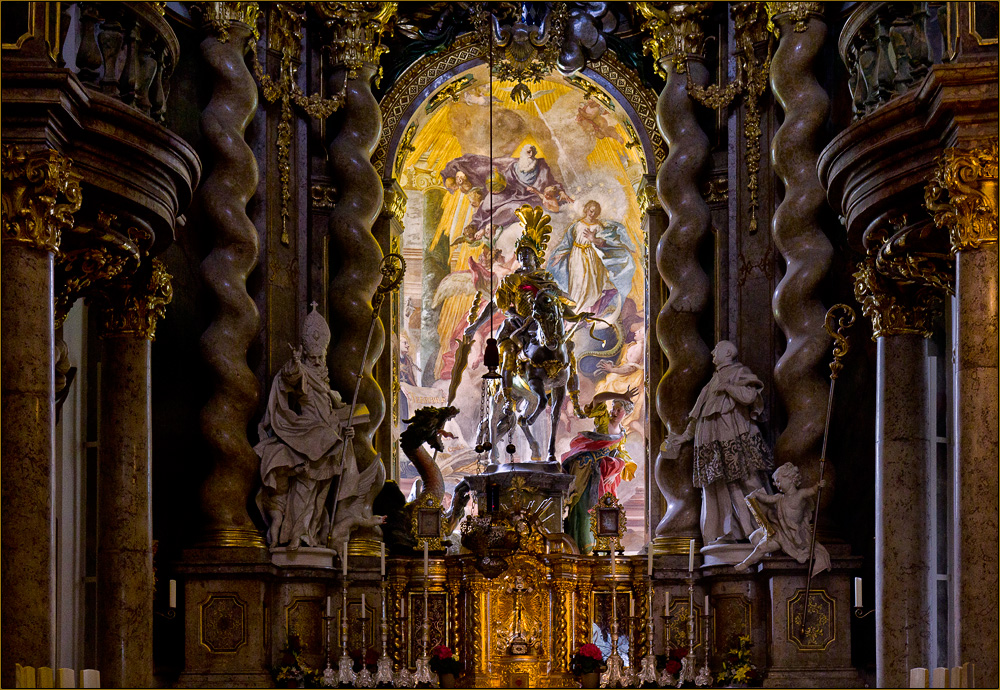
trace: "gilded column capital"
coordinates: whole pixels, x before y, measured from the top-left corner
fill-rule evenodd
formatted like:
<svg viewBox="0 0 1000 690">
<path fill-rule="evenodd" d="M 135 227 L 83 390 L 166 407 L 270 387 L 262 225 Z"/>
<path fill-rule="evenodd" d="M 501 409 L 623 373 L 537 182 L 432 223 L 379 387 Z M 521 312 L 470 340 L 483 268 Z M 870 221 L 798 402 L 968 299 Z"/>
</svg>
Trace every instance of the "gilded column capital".
<svg viewBox="0 0 1000 690">
<path fill-rule="evenodd" d="M 662 207 L 660 204 L 657 194 L 655 184 L 646 183 L 640 188 L 637 194 L 637 198 L 640 216 L 644 216 L 650 211 L 662 211 Z"/>
<path fill-rule="evenodd" d="M 2 147 L 2 229 L 2 240 L 22 243 L 54 253 L 58 250 L 62 233 L 71 229 L 74 223 L 73 214 L 79 210 L 82 199 L 80 184 L 81 175 L 72 170 L 72 163 L 69 158 L 52 149 L 29 153 L 17 145 L 7 144 Z"/>
<path fill-rule="evenodd" d="M 853 274 L 855 299 L 861 304 L 863 314 L 871 320 L 873 332 L 873 340 L 885 336 L 913 334 L 929 337 L 933 335 L 934 315 L 941 307 L 941 291 L 926 285 L 903 286 L 886 278 L 877 270 L 875 256 L 870 255 L 859 263 L 857 271 Z"/>
<path fill-rule="evenodd" d="M 383 203 L 383 212 L 396 220 L 401 227 L 404 223 L 404 219 L 407 201 L 407 197 L 401 186 L 394 180 L 389 184 L 383 183 L 384 194 Z"/>
<path fill-rule="evenodd" d="M 552 584 L 555 591 L 562 594 L 571 593 L 576 589 L 576 583 L 571 581 L 561 580 L 555 580 Z"/>
<path fill-rule="evenodd" d="M 993 138 L 984 146 L 970 149 L 948 148 L 940 158 L 937 168 L 925 188 L 925 206 L 932 215 L 936 226 L 948 229 L 953 252 L 975 249 L 986 243 L 996 243 L 998 239 L 998 140 Z"/>
<path fill-rule="evenodd" d="M 229 30 L 233 24 L 240 24 L 249 28 L 255 39 L 259 39 L 260 35 L 257 24 L 260 13 L 258 2 L 198 2 L 192 4 L 191 8 L 196 15 L 200 15 L 203 28 L 207 34 L 213 35 L 222 43 L 227 43 L 229 39 Z"/>
<path fill-rule="evenodd" d="M 388 50 L 381 42 L 381 36 L 396 13 L 398 3 L 367 0 L 363 2 L 318 2 L 314 4 L 316 12 L 325 22 L 331 33 L 327 49 L 330 55 L 331 64 L 335 67 L 345 67 L 348 71 L 348 79 L 357 79 L 360 68 L 365 64 L 377 65 L 381 54 Z"/>
<path fill-rule="evenodd" d="M 701 24 L 706 18 L 711 6 L 711 2 L 681 3 L 671 3 L 661 6 L 652 2 L 639 2 L 636 7 L 645 19 L 643 27 L 646 37 L 643 42 L 643 53 L 653 56 L 657 71 L 666 79 L 666 61 L 671 61 L 677 74 L 683 74 L 687 72 L 686 64 L 689 59 L 701 60 L 704 56 L 706 37 Z"/>
<path fill-rule="evenodd" d="M 157 321 L 165 315 L 166 307 L 172 300 L 173 292 L 170 276 L 162 262 L 153 258 L 147 270 L 141 270 L 128 278 L 99 293 L 95 299 L 101 307 L 99 318 L 101 336 L 133 335 L 138 338 L 154 340 Z"/>
<path fill-rule="evenodd" d="M 768 28 L 780 39 L 780 29 L 775 20 L 789 14 L 789 19 L 794 22 L 793 31 L 800 34 L 807 30 L 809 20 L 812 15 L 823 19 L 823 2 L 767 2 L 766 6 L 769 19 Z"/>
</svg>

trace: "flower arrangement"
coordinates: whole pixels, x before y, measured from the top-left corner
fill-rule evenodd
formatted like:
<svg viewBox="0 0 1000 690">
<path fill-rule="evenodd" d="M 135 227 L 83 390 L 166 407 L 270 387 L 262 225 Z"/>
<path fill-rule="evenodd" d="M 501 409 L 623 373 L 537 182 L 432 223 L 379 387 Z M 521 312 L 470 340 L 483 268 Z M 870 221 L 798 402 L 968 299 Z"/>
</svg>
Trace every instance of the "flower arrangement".
<svg viewBox="0 0 1000 690">
<path fill-rule="evenodd" d="M 670 684 L 681 681 L 676 687 L 693 687 L 693 683 L 683 681 L 678 677 L 684 666 L 684 660 L 687 656 L 689 651 L 687 647 L 671 648 L 668 654 L 657 655 L 657 669 L 663 671 L 671 677 Z"/>
<path fill-rule="evenodd" d="M 353 662 L 353 669 L 355 673 L 360 672 L 364 666 L 371 672 L 373 672 L 377 669 L 378 655 L 374 648 L 367 648 L 363 655 L 361 650 L 356 648 L 350 651 L 349 654 Z"/>
<path fill-rule="evenodd" d="M 749 635 L 741 635 L 730 641 L 730 648 L 723 657 L 722 669 L 717 675 L 716 679 L 719 684 L 754 686 L 760 685 L 762 681 L 762 675 L 755 665 L 751 662 L 750 650 L 753 646 Z"/>
<path fill-rule="evenodd" d="M 429 665 L 431 671 L 440 675 L 448 673 L 455 675 L 461 674 L 463 667 L 460 661 L 454 658 L 453 652 L 449 647 L 442 645 L 438 645 L 431 650 Z"/>
<path fill-rule="evenodd" d="M 603 654 L 599 647 L 591 643 L 586 643 L 580 647 L 578 651 L 574 654 L 571 660 L 570 669 L 574 676 L 580 676 L 599 671 L 603 668 Z"/>
<path fill-rule="evenodd" d="M 272 668 L 272 673 L 277 687 L 319 687 L 323 676 L 319 670 L 311 667 L 301 657 L 306 650 L 297 633 L 293 631 L 288 634 L 286 645 L 281 648 L 282 656 L 280 664 Z"/>
</svg>

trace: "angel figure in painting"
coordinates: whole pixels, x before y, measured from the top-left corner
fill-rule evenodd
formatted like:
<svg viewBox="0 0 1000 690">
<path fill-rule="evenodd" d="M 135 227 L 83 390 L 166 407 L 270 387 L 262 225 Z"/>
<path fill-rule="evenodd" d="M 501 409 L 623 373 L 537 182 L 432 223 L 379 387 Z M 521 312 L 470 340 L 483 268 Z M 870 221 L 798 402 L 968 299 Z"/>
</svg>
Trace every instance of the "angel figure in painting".
<svg viewBox="0 0 1000 690">
<path fill-rule="evenodd" d="M 590 512 L 604 494 L 609 492 L 616 497 L 619 484 L 634 478 L 637 467 L 625 450 L 626 430 L 621 423 L 633 408 L 637 389 L 631 388 L 623 393 L 607 392 L 596 394 L 588 405 L 583 408 L 584 415 L 594 420 L 595 430 L 582 432 L 571 441 L 570 450 L 562 456 L 562 468 L 565 473 L 574 476 L 567 501 L 568 514 L 564 522 L 564 531 L 575 539 L 581 554 L 591 554 L 595 541 L 590 530 Z"/>
<path fill-rule="evenodd" d="M 616 297 L 620 309 L 631 290 L 632 280 L 635 270 L 634 247 L 623 224 L 600 218 L 602 207 L 596 200 L 588 200 L 583 209 L 583 217 L 571 224 L 554 250 L 548 262 L 548 267 L 557 282 L 579 309 L 590 311 L 600 316 Z"/>
<path fill-rule="evenodd" d="M 729 341 L 720 341 L 711 352 L 717 369 L 708 384 L 703 388 L 689 416 L 690 420 L 683 434 L 670 434 L 664 443 L 678 449 L 682 443 L 694 440 L 693 485 L 702 490 L 701 528 L 705 544 L 745 541 L 757 526 L 744 500 L 745 496 L 763 487 L 761 474 L 772 468 L 772 456 L 756 425 L 763 410 L 763 384 L 747 367 L 736 361 L 737 348 Z"/>
<path fill-rule="evenodd" d="M 300 347 L 293 348 L 293 356 L 275 376 L 264 416 L 259 426 L 260 442 L 253 448 L 261 460 L 260 472 L 263 486 L 256 499 L 269 526 L 267 538 L 272 549 L 281 546 L 296 549 L 301 546 L 326 547 L 331 524 L 326 502 L 334 477 L 343 473 L 342 458 L 348 474 L 357 473 L 352 441 L 354 430 L 351 420 L 347 419 L 348 410 L 339 393 L 330 388 L 326 357 L 330 336 L 329 328 L 314 304 L 303 322 Z M 363 421 L 356 416 L 354 422 Z"/>
<path fill-rule="evenodd" d="M 811 518 L 818 489 L 825 485 L 825 480 L 814 486 L 805 489 L 801 488 L 801 474 L 797 466 L 789 462 L 776 469 L 772 477 L 780 493 L 773 495 L 766 494 L 763 489 L 758 489 L 746 497 L 747 503 L 761 514 L 759 520 L 761 526 L 750 535 L 750 541 L 756 545 L 753 552 L 734 568 L 739 572 L 746 572 L 750 566 L 760 562 L 766 555 L 778 550 L 783 551 L 800 563 L 808 561 L 811 536 Z M 831 568 L 829 552 L 820 544 L 816 542 L 812 576 Z"/>
</svg>

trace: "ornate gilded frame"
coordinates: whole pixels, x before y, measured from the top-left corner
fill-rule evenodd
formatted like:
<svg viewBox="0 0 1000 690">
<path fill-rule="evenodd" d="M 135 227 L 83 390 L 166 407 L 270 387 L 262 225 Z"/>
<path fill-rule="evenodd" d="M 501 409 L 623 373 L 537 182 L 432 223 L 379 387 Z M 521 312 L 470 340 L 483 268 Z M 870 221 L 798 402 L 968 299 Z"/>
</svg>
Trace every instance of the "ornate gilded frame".
<svg viewBox="0 0 1000 690">
<path fill-rule="evenodd" d="M 590 511 L 590 529 L 595 538 L 594 553 L 615 551 L 622 552 L 621 540 L 626 532 L 627 518 L 623 507 L 617 498 L 611 492 L 607 492 L 600 498 L 598 502 Z"/>
</svg>

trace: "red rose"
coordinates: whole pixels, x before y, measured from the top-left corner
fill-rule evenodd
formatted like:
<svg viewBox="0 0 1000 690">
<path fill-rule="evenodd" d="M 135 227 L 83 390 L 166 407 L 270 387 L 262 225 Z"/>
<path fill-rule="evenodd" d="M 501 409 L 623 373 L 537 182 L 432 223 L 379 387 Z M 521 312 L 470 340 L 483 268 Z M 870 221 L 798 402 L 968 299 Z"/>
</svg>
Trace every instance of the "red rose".
<svg viewBox="0 0 1000 690">
<path fill-rule="evenodd" d="M 681 663 L 673 659 L 671 659 L 666 662 L 665 669 L 669 674 L 673 675 L 680 671 L 682 667 Z"/>
<path fill-rule="evenodd" d="M 446 646 L 440 645 L 433 650 L 433 653 L 436 658 L 442 660 L 452 658 L 453 654 L 452 650 Z"/>
<path fill-rule="evenodd" d="M 588 643 L 581 646 L 579 653 L 584 656 L 591 658 L 597 661 L 602 661 L 603 655 L 599 647 L 592 643 Z"/>
</svg>

